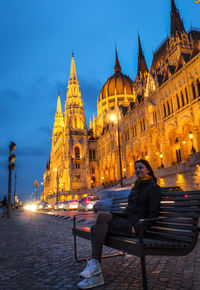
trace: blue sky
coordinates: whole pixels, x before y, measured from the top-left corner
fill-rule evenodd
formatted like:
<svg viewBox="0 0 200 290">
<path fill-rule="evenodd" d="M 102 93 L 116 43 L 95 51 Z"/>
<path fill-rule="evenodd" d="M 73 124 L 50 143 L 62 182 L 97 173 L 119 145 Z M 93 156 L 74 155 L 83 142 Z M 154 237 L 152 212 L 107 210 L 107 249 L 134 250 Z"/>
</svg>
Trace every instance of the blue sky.
<svg viewBox="0 0 200 290">
<path fill-rule="evenodd" d="M 145 0 L 141 1 L 125 0 L 78 0 L 74 1 L 64 0 L 0 0 L 0 133 L 0 201 L 8 190 L 8 147 L 11 140 L 17 144 L 16 155 L 17 192 L 20 199 L 30 199 L 34 191 L 33 183 L 36 178 L 40 184 L 43 178 L 43 174 L 51 149 L 51 139 L 57 100 L 58 91 L 60 91 L 63 111 L 66 95 L 67 83 L 69 78 L 72 50 L 74 51 L 77 74 L 79 81 L 87 121 L 89 125 L 89 118 L 96 114 L 96 102 L 102 87 L 106 81 L 113 73 L 115 57 L 115 41 L 117 44 L 118 54 L 123 73 L 134 79 L 137 70 L 138 32 L 140 33 L 141 41 L 146 60 L 149 68 L 152 60 L 153 52 L 170 32 L 170 0 Z M 176 4 L 183 19 L 186 31 L 192 26 L 200 29 L 200 4 L 194 4 L 195 0 L 175 0 Z M 43 190 L 41 185 L 39 191 Z"/>
</svg>

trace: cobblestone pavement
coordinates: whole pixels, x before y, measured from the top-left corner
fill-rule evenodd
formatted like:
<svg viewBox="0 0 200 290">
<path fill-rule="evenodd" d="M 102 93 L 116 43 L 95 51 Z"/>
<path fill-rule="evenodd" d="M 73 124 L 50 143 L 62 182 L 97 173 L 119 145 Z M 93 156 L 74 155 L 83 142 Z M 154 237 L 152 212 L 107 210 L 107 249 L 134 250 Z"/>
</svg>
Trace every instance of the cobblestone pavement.
<svg viewBox="0 0 200 290">
<path fill-rule="evenodd" d="M 74 262 L 73 251 L 73 238 L 71 234 L 72 221 L 42 214 L 22 212 L 12 213 L 12 217 L 10 220 L 0 217 L 0 290 L 4 290 L 17 289 L 21 290 L 28 289 L 77 289 L 76 284 L 80 281 L 79 274 L 86 264 Z M 155 290 L 196 289 L 200 290 L 200 277 L 199 273 L 200 265 L 200 242 L 190 255 L 183 257 L 147 257 L 147 268 L 149 289 Z M 105 280 L 105 285 L 94 289 L 115 289 L 119 290 L 130 289 L 142 289 L 140 263 L 139 259 L 129 254 L 124 257 L 118 257 L 102 260 L 102 268 Z M 79 255 L 89 255 L 90 251 L 90 242 L 79 238 Z M 105 252 L 111 253 L 111 249 L 105 248 Z"/>
</svg>

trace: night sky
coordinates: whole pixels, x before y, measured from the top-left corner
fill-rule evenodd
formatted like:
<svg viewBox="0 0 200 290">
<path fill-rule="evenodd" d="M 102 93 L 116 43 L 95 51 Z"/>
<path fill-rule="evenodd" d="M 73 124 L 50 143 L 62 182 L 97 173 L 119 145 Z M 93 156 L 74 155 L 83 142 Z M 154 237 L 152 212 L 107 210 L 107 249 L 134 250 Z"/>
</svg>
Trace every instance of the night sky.
<svg viewBox="0 0 200 290">
<path fill-rule="evenodd" d="M 125 0 L 79 0 L 75 1 L 63 0 L 0 0 L 0 126 L 1 137 L 0 148 L 0 201 L 8 190 L 8 147 L 11 140 L 17 144 L 16 155 L 16 170 L 12 173 L 17 175 L 17 194 L 20 200 L 29 200 L 34 190 L 33 183 L 36 178 L 40 184 L 42 182 L 46 164 L 50 154 L 52 132 L 56 108 L 58 91 L 60 93 L 63 112 L 65 102 L 67 85 L 69 77 L 72 52 L 74 50 L 75 64 L 88 125 L 96 110 L 97 98 L 105 82 L 113 73 L 115 58 L 115 42 L 117 46 L 119 59 L 123 73 L 134 79 L 137 71 L 138 33 L 140 34 L 142 46 L 148 66 L 150 68 L 153 52 L 170 33 L 170 0 L 145 0 L 141 1 Z M 200 28 L 200 4 L 195 4 L 195 0 L 175 0 L 187 32 L 191 27 Z M 41 185 L 39 191 L 43 190 Z"/>
</svg>

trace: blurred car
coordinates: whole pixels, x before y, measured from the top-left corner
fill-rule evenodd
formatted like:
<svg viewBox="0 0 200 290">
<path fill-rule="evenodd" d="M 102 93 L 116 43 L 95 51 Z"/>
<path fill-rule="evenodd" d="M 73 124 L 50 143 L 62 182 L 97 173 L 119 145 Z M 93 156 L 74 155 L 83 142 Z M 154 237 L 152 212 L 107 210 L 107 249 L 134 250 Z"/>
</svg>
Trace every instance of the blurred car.
<svg viewBox="0 0 200 290">
<path fill-rule="evenodd" d="M 108 189 L 101 192 L 99 192 L 99 201 L 94 204 L 93 210 L 94 212 L 101 211 L 110 211 L 112 204 L 113 197 L 128 197 L 129 193 L 130 195 L 131 187 L 127 188 L 124 188 Z M 161 187 L 161 192 L 163 193 L 182 191 L 181 187 L 177 186 L 169 186 L 167 187 Z"/>
<path fill-rule="evenodd" d="M 41 210 L 49 210 L 53 209 L 53 206 L 47 202 L 45 201 L 41 201 L 38 205 L 38 209 Z"/>
<path fill-rule="evenodd" d="M 55 206 L 54 204 L 54 209 L 56 210 L 60 209 L 64 209 L 64 202 L 56 202 Z"/>
<path fill-rule="evenodd" d="M 64 210 L 77 210 L 79 205 L 79 202 L 76 200 L 70 200 L 64 203 L 64 208 L 63 206 Z"/>
<path fill-rule="evenodd" d="M 174 192 L 183 191 L 181 187 L 177 186 L 169 186 L 165 187 L 161 187 L 162 194 L 163 193 L 165 193 L 173 191 Z"/>
<path fill-rule="evenodd" d="M 89 196 L 82 198 L 79 202 L 78 210 L 81 211 L 92 211 L 93 209 L 94 204 L 99 200 L 99 196 Z"/>
<path fill-rule="evenodd" d="M 131 187 L 125 187 L 127 188 L 123 188 L 107 189 L 102 191 L 98 193 L 99 199 L 99 201 L 98 201 L 94 204 L 93 209 L 94 212 L 101 211 L 105 211 L 109 212 L 111 208 L 113 199 L 113 197 L 128 197 L 129 193 L 130 195 Z"/>
</svg>

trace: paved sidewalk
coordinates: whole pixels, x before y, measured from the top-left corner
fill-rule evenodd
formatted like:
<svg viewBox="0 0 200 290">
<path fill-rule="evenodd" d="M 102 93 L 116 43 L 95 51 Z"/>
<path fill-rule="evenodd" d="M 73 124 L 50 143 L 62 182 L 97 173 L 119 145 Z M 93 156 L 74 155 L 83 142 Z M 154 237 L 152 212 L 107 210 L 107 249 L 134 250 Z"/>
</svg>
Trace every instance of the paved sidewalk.
<svg viewBox="0 0 200 290">
<path fill-rule="evenodd" d="M 79 274 L 84 267 L 86 263 L 75 263 L 73 255 L 73 238 L 71 234 L 72 221 L 63 220 L 50 216 L 42 214 L 22 212 L 17 212 L 16 214 L 12 213 L 12 218 L 8 220 L 0 217 L 0 290 L 9 290 L 13 289 L 26 290 L 33 289 L 37 290 L 44 289 L 77 289 L 76 284 L 80 281 Z M 184 257 L 147 257 L 147 263 L 148 281 L 150 290 L 174 290 L 181 289 L 200 290 L 200 242 L 192 253 Z M 128 289 L 142 289 L 140 263 L 139 259 L 130 255 L 123 257 L 117 257 L 103 260 L 102 267 L 105 280 L 105 285 L 94 289 L 121 290 Z M 90 242 L 80 239 L 80 255 L 89 255 L 90 251 Z M 111 249 L 106 248 L 105 251 L 111 253 Z"/>
</svg>

